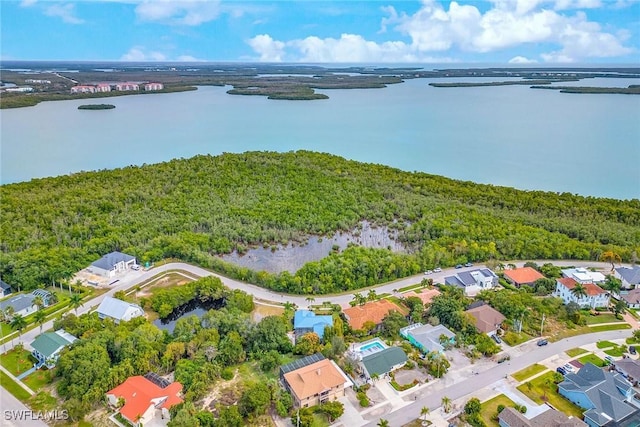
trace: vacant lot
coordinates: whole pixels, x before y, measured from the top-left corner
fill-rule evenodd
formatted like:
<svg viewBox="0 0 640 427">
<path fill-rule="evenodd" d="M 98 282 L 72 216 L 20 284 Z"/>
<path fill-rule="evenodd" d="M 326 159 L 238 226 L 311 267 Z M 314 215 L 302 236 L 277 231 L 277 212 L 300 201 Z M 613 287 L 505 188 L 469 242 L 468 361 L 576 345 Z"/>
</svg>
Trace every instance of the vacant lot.
<svg viewBox="0 0 640 427">
<path fill-rule="evenodd" d="M 548 368 L 542 365 L 538 364 L 534 364 L 517 372 L 512 375 L 513 378 L 520 382 L 525 380 L 535 375 L 548 369 Z"/>
</svg>

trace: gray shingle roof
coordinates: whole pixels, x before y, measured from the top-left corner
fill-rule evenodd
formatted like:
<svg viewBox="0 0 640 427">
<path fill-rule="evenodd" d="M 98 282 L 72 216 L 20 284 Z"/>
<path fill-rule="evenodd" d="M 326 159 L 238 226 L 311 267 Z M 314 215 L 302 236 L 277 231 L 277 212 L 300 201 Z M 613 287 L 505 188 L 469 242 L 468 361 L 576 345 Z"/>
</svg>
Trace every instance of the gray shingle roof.
<svg viewBox="0 0 640 427">
<path fill-rule="evenodd" d="M 11 286 L 5 282 L 0 279 L 0 287 L 3 291 L 10 290 L 11 290 Z"/>
<path fill-rule="evenodd" d="M 640 266 L 635 266 L 631 267 L 619 267 L 614 270 L 621 276 L 624 280 L 633 285 L 640 284 Z"/>
<path fill-rule="evenodd" d="M 492 271 L 486 268 L 482 268 L 480 269 L 476 269 L 464 272 L 457 273 L 455 276 L 449 276 L 445 277 L 445 284 L 454 286 L 463 287 L 472 286 L 476 284 L 476 281 L 472 274 L 476 272 L 487 278 L 493 278 L 498 277 Z"/>
<path fill-rule="evenodd" d="M 92 263 L 91 265 L 104 270 L 110 270 L 118 263 L 123 261 L 128 262 L 136 258 L 130 255 L 115 251 L 104 256 L 98 260 Z"/>
<path fill-rule="evenodd" d="M 13 307 L 14 312 L 18 312 L 33 305 L 33 301 L 35 297 L 33 294 L 20 294 L 2 301 L 0 303 L 0 310 L 5 311 L 9 306 Z"/>
<path fill-rule="evenodd" d="M 138 305 L 133 304 L 111 297 L 105 297 L 99 306 L 97 312 L 101 315 L 116 319 L 122 320 L 127 311 L 131 307 L 142 310 Z"/>
<path fill-rule="evenodd" d="M 622 359 L 614 362 L 615 368 L 619 369 L 632 377 L 637 380 L 640 380 L 640 361 L 636 360 L 628 358 L 629 359 Z"/>
<path fill-rule="evenodd" d="M 404 363 L 408 360 L 405 352 L 400 347 L 390 347 L 370 355 L 365 356 L 362 361 L 370 376 L 376 374 L 381 375 L 390 372 L 393 367 Z"/>
</svg>

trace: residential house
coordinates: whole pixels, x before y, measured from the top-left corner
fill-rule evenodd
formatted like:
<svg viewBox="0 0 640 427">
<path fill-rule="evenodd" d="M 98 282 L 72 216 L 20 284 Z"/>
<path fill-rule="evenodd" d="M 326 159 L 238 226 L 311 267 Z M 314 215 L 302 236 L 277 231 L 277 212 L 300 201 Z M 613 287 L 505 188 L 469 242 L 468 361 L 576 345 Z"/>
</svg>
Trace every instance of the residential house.
<svg viewBox="0 0 640 427">
<path fill-rule="evenodd" d="M 596 427 L 612 425 L 638 425 L 640 421 L 640 403 L 634 396 L 635 392 L 631 384 L 619 373 L 608 372 L 588 362 L 576 373 L 569 373 L 564 376 L 565 380 L 558 385 L 558 393 L 585 410 L 583 419 L 589 426 Z"/>
<path fill-rule="evenodd" d="M 380 377 L 396 370 L 404 366 L 408 359 L 406 353 L 399 347 L 392 346 L 371 354 L 364 356 L 360 363 L 366 373 L 367 378 L 371 378 L 374 374 Z"/>
<path fill-rule="evenodd" d="M 63 349 L 77 340 L 77 338 L 62 329 L 54 332 L 46 332 L 39 335 L 36 338 L 30 345 L 33 349 L 31 354 L 37 361 L 36 367 L 39 368 L 43 366 L 49 369 L 54 368 L 59 357 L 60 353 Z"/>
<path fill-rule="evenodd" d="M 431 289 L 423 289 L 418 292 L 414 291 L 410 291 L 401 295 L 405 299 L 412 297 L 416 297 L 420 299 L 424 305 L 430 304 L 436 296 L 440 295 L 440 290 L 433 288 Z"/>
<path fill-rule="evenodd" d="M 294 315 L 294 331 L 296 338 L 297 338 L 307 333 L 314 332 L 322 339 L 324 334 L 324 330 L 326 326 L 333 327 L 333 317 L 330 315 L 316 315 L 315 313 L 308 310 L 297 310 Z"/>
<path fill-rule="evenodd" d="M 636 387 L 640 382 L 640 360 L 628 358 L 624 358 L 613 362 L 613 367 L 616 371 L 620 373 L 631 383 Z"/>
<path fill-rule="evenodd" d="M 111 297 L 105 297 L 96 310 L 100 319 L 111 318 L 116 324 L 122 321 L 128 321 L 136 317 L 144 316 L 144 310 L 138 305 L 124 301 Z"/>
<path fill-rule="evenodd" d="M 184 402 L 180 396 L 183 386 L 178 382 L 171 383 L 156 376 L 147 374 L 146 376 L 136 376 L 130 377 L 121 384 L 106 393 L 107 400 L 112 407 L 117 408 L 120 404 L 125 403 L 117 410 L 126 420 L 136 427 L 145 425 L 149 423 L 155 425 L 161 424 L 158 419 L 169 420 L 170 416 L 169 410 L 173 406 Z"/>
<path fill-rule="evenodd" d="M 97 91 L 96 90 L 95 86 L 89 85 L 78 85 L 71 88 L 71 92 L 72 94 L 83 93 L 94 93 Z"/>
<path fill-rule="evenodd" d="M 542 274 L 533 268 L 531 267 L 523 267 L 521 268 L 510 269 L 504 271 L 504 278 L 510 283 L 517 287 L 524 285 L 532 286 L 537 280 L 544 278 Z"/>
<path fill-rule="evenodd" d="M 564 304 L 568 304 L 573 301 L 582 307 L 598 308 L 599 307 L 608 307 L 610 298 L 608 293 L 597 285 L 592 283 L 586 283 L 582 284 L 586 291 L 587 295 L 580 297 L 575 296 L 572 291 L 578 283 L 577 281 L 569 277 L 566 277 L 556 280 L 556 288 L 552 295 L 563 299 Z"/>
<path fill-rule="evenodd" d="M 433 326 L 428 324 L 416 323 L 400 329 L 400 335 L 406 339 L 413 345 L 424 353 L 435 352 L 443 352 L 445 347 L 442 345 L 447 343 L 451 344 L 455 343 L 455 334 L 442 325 Z"/>
<path fill-rule="evenodd" d="M 0 310 L 6 313 L 9 306 L 13 311 L 13 316 L 18 314 L 24 317 L 38 310 L 38 306 L 34 302 L 36 297 L 41 297 L 44 306 L 48 306 L 50 302 L 51 294 L 47 291 L 40 289 L 38 289 L 29 294 L 20 294 L 4 300 L 0 302 Z"/>
<path fill-rule="evenodd" d="M 95 89 L 96 92 L 109 92 L 113 89 L 111 89 L 111 85 L 107 83 L 98 83 L 100 84 L 96 84 Z"/>
<path fill-rule="evenodd" d="M 138 91 L 139 89 L 139 84 L 132 82 L 120 82 L 115 84 L 115 87 L 117 91 Z"/>
<path fill-rule="evenodd" d="M 640 308 L 640 288 L 635 288 L 628 291 L 621 291 L 619 295 L 620 299 L 624 300 L 627 305 L 627 307 L 636 309 Z"/>
<path fill-rule="evenodd" d="M 473 317 L 475 327 L 479 331 L 488 335 L 495 334 L 502 324 L 507 319 L 503 314 L 486 304 L 484 304 L 465 311 Z"/>
<path fill-rule="evenodd" d="M 528 419 L 518 411 L 511 407 L 507 407 L 498 415 L 498 422 L 501 427 L 585 427 L 588 425 L 581 420 L 572 416 L 570 418 L 562 412 L 550 408 L 532 418 Z"/>
<path fill-rule="evenodd" d="M 149 82 L 149 83 L 144 84 L 144 90 L 147 91 L 151 91 L 162 90 L 164 87 L 162 83 L 153 82 Z"/>
<path fill-rule="evenodd" d="M 494 272 L 487 268 L 483 268 L 457 273 L 453 276 L 449 276 L 445 277 L 445 284 L 462 288 L 466 295 L 474 295 L 483 290 L 494 288 L 498 283 L 498 277 Z"/>
<path fill-rule="evenodd" d="M 12 293 L 12 290 L 10 285 L 0 279 L 0 298 L 7 296 Z"/>
<path fill-rule="evenodd" d="M 375 325 L 376 329 L 380 326 L 384 317 L 392 311 L 396 311 L 404 315 L 408 313 L 406 309 L 402 308 L 386 299 L 381 299 L 373 302 L 368 302 L 363 305 L 358 305 L 353 307 L 345 308 L 343 312 L 350 327 L 354 330 L 363 330 L 365 322 L 371 322 Z"/>
<path fill-rule="evenodd" d="M 126 271 L 132 267 L 137 265 L 135 257 L 116 251 L 115 251 L 105 255 L 97 261 L 93 262 L 89 268 L 90 271 L 98 275 L 109 278 L 113 277 L 118 273 Z"/>
<path fill-rule="evenodd" d="M 627 289 L 636 288 L 640 287 L 640 266 L 633 266 L 631 267 L 621 267 L 615 268 L 614 277 L 620 279 L 622 283 L 622 287 Z"/>
<path fill-rule="evenodd" d="M 354 385 L 334 362 L 324 358 L 325 357 L 318 353 L 282 366 L 280 370 L 281 379 L 285 387 L 292 395 L 294 402 L 294 407 L 299 408 L 310 407 L 326 402 L 335 400 L 345 395 L 345 389 Z"/>
<path fill-rule="evenodd" d="M 573 268 L 569 269 L 563 269 L 562 272 L 563 277 L 568 277 L 574 279 L 576 282 L 584 284 L 591 283 L 599 284 L 600 283 L 604 283 L 606 279 L 605 275 L 599 272 L 594 272 L 589 270 L 585 268 Z"/>
</svg>

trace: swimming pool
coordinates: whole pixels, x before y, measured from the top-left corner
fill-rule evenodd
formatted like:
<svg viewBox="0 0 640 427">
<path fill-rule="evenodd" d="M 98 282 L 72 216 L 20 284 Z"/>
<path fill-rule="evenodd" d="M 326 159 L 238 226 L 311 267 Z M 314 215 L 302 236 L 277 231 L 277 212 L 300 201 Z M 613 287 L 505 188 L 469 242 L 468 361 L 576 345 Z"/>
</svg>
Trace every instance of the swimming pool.
<svg viewBox="0 0 640 427">
<path fill-rule="evenodd" d="M 384 346 L 379 342 L 374 342 L 361 347 L 360 347 L 359 351 L 362 352 L 374 352 L 380 351 L 384 349 Z"/>
<path fill-rule="evenodd" d="M 359 355 L 360 358 L 372 354 L 379 352 L 387 348 L 387 346 L 379 338 L 375 338 L 375 339 L 354 345 L 353 352 Z"/>
</svg>

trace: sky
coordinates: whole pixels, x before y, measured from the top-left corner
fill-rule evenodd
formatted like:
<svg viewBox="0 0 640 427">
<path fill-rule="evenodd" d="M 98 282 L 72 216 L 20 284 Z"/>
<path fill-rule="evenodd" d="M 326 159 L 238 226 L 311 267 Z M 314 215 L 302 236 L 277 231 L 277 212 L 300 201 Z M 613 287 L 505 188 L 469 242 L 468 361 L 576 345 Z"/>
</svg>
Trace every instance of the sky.
<svg viewBox="0 0 640 427">
<path fill-rule="evenodd" d="M 139 62 L 156 61 L 176 62 L 215 61 L 310 63 L 468 63 L 503 64 L 625 64 L 640 65 L 640 0 L 506 0 L 340 1 L 100 0 L 67 1 L 47 0 L 0 0 L 0 60 L 131 61 Z"/>
</svg>

